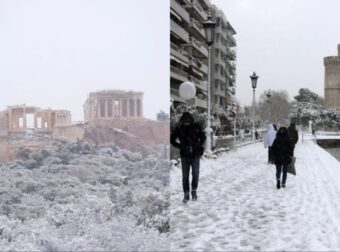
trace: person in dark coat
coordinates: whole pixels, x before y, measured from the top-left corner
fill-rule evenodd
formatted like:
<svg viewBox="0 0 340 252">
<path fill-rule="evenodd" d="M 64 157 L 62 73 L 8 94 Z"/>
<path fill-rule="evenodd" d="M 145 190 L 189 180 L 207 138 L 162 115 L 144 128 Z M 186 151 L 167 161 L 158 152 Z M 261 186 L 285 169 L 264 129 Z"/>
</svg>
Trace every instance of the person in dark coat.
<svg viewBox="0 0 340 252">
<path fill-rule="evenodd" d="M 197 190 L 199 178 L 199 172 L 200 158 L 203 154 L 204 150 L 203 144 L 205 143 L 206 137 L 200 125 L 194 122 L 192 115 L 188 112 L 184 112 L 181 117 L 179 123 L 171 134 L 170 137 L 170 141 L 173 146 L 180 149 L 180 153 L 182 166 L 182 181 L 183 185 L 184 197 L 183 202 L 187 202 L 190 198 L 189 176 L 190 172 L 190 165 L 192 169 L 192 173 L 191 194 L 193 200 L 197 200 Z"/>
<path fill-rule="evenodd" d="M 298 130 L 297 132 L 296 127 L 294 123 L 291 123 L 289 127 L 288 126 L 288 131 L 289 137 L 291 141 L 292 145 L 292 156 L 294 156 L 294 152 L 295 146 L 297 143 L 299 138 L 298 134 Z"/>
<path fill-rule="evenodd" d="M 277 189 L 280 189 L 280 184 L 281 172 L 283 173 L 282 178 L 282 187 L 285 188 L 287 176 L 287 172 L 288 164 L 291 162 L 292 158 L 292 144 L 289 137 L 287 128 L 285 127 L 281 127 L 278 131 L 275 139 L 272 146 L 272 153 L 273 151 L 275 161 L 276 169 Z"/>
</svg>

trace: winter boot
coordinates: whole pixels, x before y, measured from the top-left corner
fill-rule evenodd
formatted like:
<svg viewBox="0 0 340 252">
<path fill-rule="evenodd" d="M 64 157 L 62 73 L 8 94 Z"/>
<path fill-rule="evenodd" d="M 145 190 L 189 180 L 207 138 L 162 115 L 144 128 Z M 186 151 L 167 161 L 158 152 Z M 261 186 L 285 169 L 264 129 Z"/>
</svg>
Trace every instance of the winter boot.
<svg viewBox="0 0 340 252">
<path fill-rule="evenodd" d="M 196 190 L 194 190 L 191 192 L 192 196 L 192 200 L 195 201 L 197 200 L 197 195 Z"/>
<path fill-rule="evenodd" d="M 282 186 L 282 188 L 285 188 L 285 183 L 283 181 Z"/>
<path fill-rule="evenodd" d="M 280 189 L 280 180 L 277 180 L 277 189 Z"/>
<path fill-rule="evenodd" d="M 184 196 L 183 202 L 185 203 L 189 201 L 190 199 L 189 192 L 186 192 Z"/>
</svg>

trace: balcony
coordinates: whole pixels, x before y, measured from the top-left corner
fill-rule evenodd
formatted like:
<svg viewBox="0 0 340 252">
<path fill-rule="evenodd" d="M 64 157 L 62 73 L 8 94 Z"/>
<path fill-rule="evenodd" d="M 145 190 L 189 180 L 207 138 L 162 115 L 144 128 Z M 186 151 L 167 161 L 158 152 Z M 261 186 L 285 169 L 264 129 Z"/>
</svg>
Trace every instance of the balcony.
<svg viewBox="0 0 340 252">
<path fill-rule="evenodd" d="M 204 10 L 204 9 L 201 5 L 198 0 L 192 0 L 191 3 L 190 8 L 192 12 L 196 14 L 196 16 L 197 16 L 202 20 L 206 20 L 207 18 L 207 14 Z"/>
<path fill-rule="evenodd" d="M 211 4 L 210 5 L 210 1 L 208 0 L 201 0 L 201 4 L 203 5 L 205 9 L 209 9 Z"/>
<path fill-rule="evenodd" d="M 170 22 L 171 32 L 176 36 L 182 39 L 185 43 L 189 43 L 190 42 L 189 37 L 189 33 L 178 24 L 172 20 L 170 20 Z"/>
<path fill-rule="evenodd" d="M 195 69 L 196 69 L 203 73 L 203 74 L 207 74 L 208 72 L 208 66 L 198 59 L 196 58 L 189 60 L 189 64 L 193 66 L 194 68 Z"/>
<path fill-rule="evenodd" d="M 183 49 L 179 46 L 171 42 L 170 51 L 170 55 L 172 55 L 178 58 L 184 62 L 188 64 L 189 64 L 188 53 Z"/>
<path fill-rule="evenodd" d="M 225 97 L 226 96 L 225 91 L 226 90 L 216 89 L 214 91 L 214 95 Z"/>
<path fill-rule="evenodd" d="M 219 56 L 220 57 L 216 57 L 215 59 L 215 63 L 221 65 L 223 67 L 227 66 L 226 65 L 226 64 L 225 60 L 221 59 L 223 58 Z"/>
<path fill-rule="evenodd" d="M 171 77 L 172 78 L 183 82 L 188 80 L 188 73 L 181 69 L 173 66 L 170 66 L 171 74 L 170 73 Z"/>
<path fill-rule="evenodd" d="M 171 97 L 174 101 L 183 102 L 181 103 L 186 103 L 186 101 L 180 97 L 178 89 L 172 88 L 170 89 Z"/>
<path fill-rule="evenodd" d="M 203 43 L 197 40 L 192 37 L 190 37 L 190 46 L 192 46 L 195 50 L 199 52 L 200 55 L 197 55 L 198 58 L 207 58 L 208 56 L 208 50 L 204 45 Z"/>
<path fill-rule="evenodd" d="M 231 87 L 230 89 L 229 87 L 229 90 L 232 95 L 235 95 L 236 94 L 236 90 L 235 87 Z"/>
<path fill-rule="evenodd" d="M 229 45 L 232 47 L 236 46 L 236 40 L 230 32 L 228 32 L 228 37 Z"/>
<path fill-rule="evenodd" d="M 195 96 L 193 104 L 194 106 L 202 108 L 207 109 L 207 102 L 206 100 L 202 100 L 196 97 Z"/>
<path fill-rule="evenodd" d="M 205 34 L 204 29 L 202 24 L 193 18 L 190 18 L 190 27 L 192 28 L 192 32 L 197 36 L 201 37 L 201 39 L 205 39 Z"/>
<path fill-rule="evenodd" d="M 204 92 L 202 93 L 206 93 L 207 91 L 207 82 L 202 80 L 200 80 L 194 77 L 192 77 L 192 82 L 195 84 L 196 88 L 200 89 L 200 90 Z"/>
<path fill-rule="evenodd" d="M 232 60 L 235 60 L 236 58 L 236 53 L 233 49 L 229 48 L 227 48 L 227 57 Z"/>
<path fill-rule="evenodd" d="M 190 16 L 187 10 L 180 4 L 174 0 L 171 0 L 170 3 L 171 9 L 179 15 L 181 19 L 185 21 L 187 23 L 191 22 L 190 21 Z"/>
</svg>

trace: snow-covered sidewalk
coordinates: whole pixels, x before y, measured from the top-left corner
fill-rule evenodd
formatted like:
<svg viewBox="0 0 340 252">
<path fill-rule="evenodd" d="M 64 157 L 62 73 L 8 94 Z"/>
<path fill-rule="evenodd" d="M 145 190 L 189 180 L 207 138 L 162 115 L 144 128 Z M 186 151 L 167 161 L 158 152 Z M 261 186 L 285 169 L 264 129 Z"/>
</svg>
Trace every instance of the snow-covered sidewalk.
<svg viewBox="0 0 340 252">
<path fill-rule="evenodd" d="M 186 204 L 181 203 L 183 198 L 180 169 L 175 167 L 171 169 L 171 250 L 186 250 L 233 251 L 238 250 L 301 251 L 340 250 L 340 163 L 328 153 L 310 140 L 298 144 L 295 149 L 297 176 L 288 175 L 286 188 L 278 190 L 275 186 L 275 166 L 267 164 L 267 149 L 263 149 L 263 143 L 258 143 L 242 147 L 235 152 L 229 152 L 215 160 L 205 160 L 201 161 L 200 178 L 198 193 L 198 201 L 194 202 L 190 201 Z"/>
</svg>

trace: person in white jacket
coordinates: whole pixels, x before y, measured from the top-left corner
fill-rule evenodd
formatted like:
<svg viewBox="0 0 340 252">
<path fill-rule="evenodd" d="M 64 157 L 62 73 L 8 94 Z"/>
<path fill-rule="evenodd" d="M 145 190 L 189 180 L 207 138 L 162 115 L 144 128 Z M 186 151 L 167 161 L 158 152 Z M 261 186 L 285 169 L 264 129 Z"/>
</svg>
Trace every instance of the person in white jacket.
<svg viewBox="0 0 340 252">
<path fill-rule="evenodd" d="M 274 163 L 274 158 L 272 152 L 271 147 L 276 137 L 276 133 L 277 133 L 274 128 L 272 124 L 269 124 L 267 127 L 267 131 L 264 137 L 264 147 L 267 148 L 268 146 L 268 163 Z"/>
</svg>

